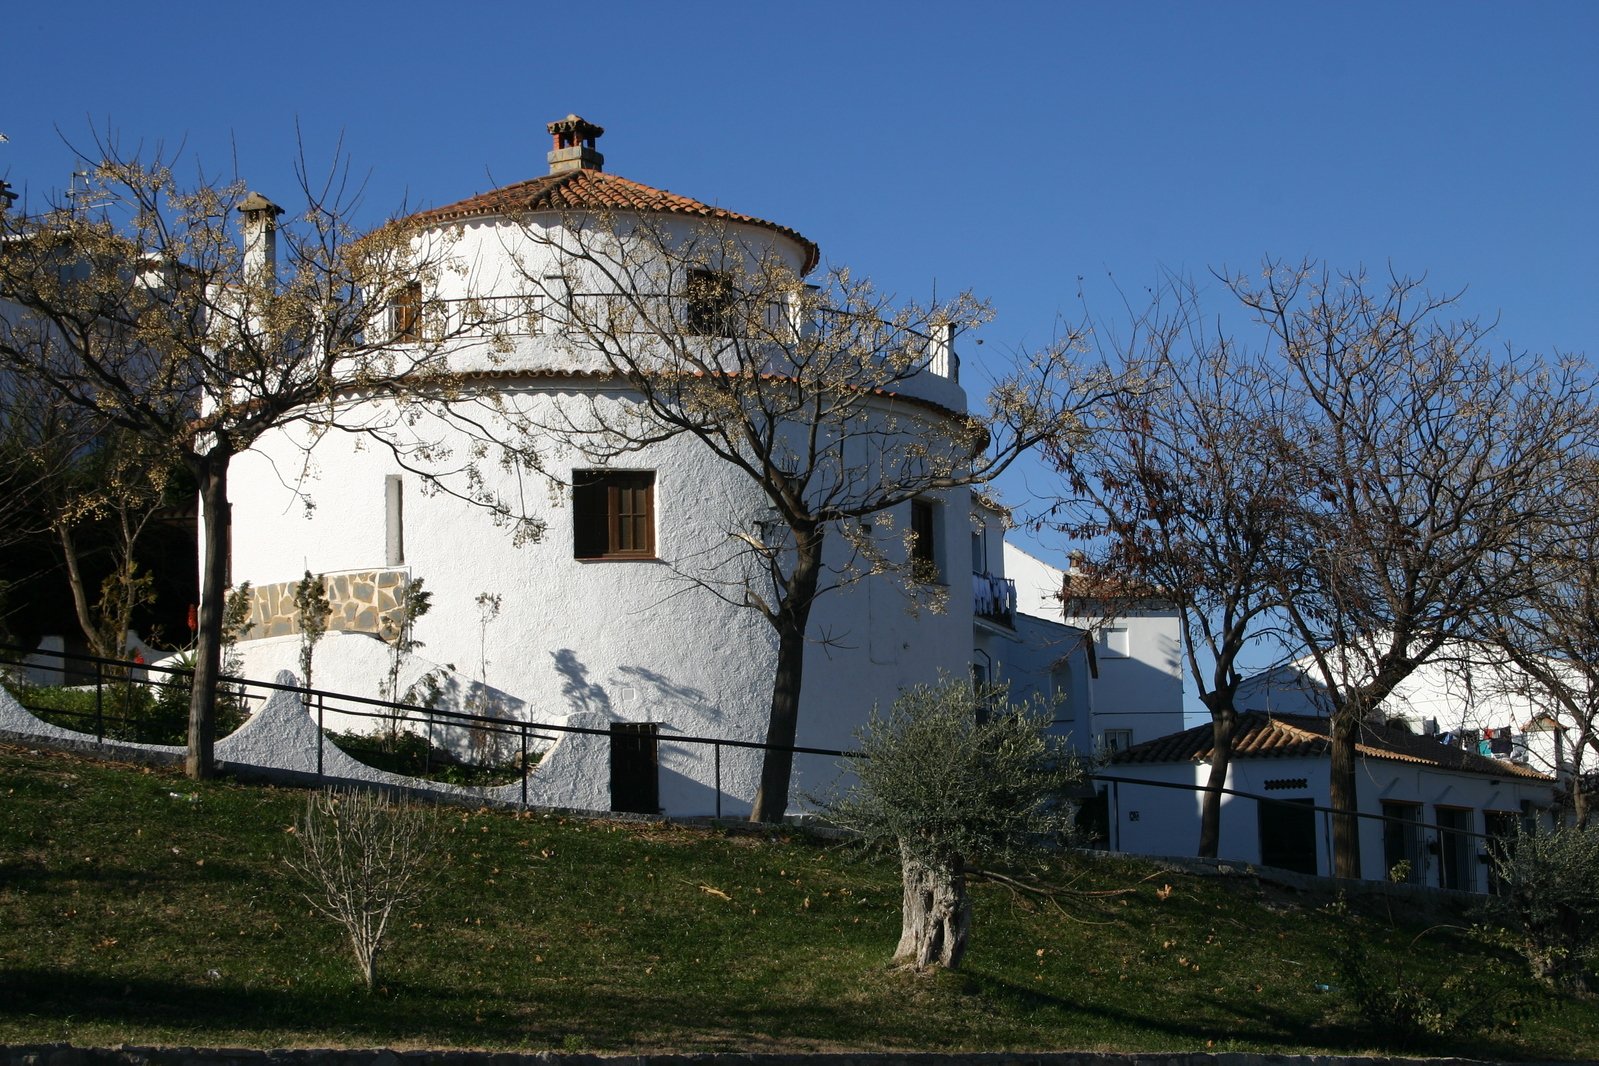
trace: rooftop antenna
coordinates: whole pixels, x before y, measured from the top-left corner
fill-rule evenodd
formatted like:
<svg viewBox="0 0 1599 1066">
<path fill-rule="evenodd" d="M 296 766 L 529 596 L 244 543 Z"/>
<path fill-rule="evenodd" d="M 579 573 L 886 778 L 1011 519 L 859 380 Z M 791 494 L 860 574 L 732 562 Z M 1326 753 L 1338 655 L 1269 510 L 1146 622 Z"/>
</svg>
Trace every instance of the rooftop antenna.
<svg viewBox="0 0 1599 1066">
<path fill-rule="evenodd" d="M 87 211 L 96 207 L 102 207 L 111 202 L 111 197 L 106 197 L 96 200 L 91 197 L 92 190 L 89 181 L 89 172 L 85 170 L 73 170 L 70 176 L 68 189 L 65 195 L 69 213 L 76 213 L 81 210 Z"/>
</svg>

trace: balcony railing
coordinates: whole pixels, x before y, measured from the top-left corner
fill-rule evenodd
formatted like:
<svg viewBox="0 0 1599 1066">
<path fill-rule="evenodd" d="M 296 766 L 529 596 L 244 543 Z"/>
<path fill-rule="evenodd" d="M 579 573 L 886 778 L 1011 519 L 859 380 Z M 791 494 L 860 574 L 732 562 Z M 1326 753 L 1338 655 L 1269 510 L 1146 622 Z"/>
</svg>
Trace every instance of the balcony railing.
<svg viewBox="0 0 1599 1066">
<path fill-rule="evenodd" d="M 973 573 L 974 615 L 1010 627 L 1014 627 L 1017 600 L 1014 580 L 984 573 L 979 574 Z"/>
<path fill-rule="evenodd" d="M 636 336 L 661 335 L 666 329 L 680 330 L 682 335 L 769 337 L 784 340 L 849 330 L 863 333 L 859 346 L 889 351 L 900 347 L 910 352 L 912 365 L 958 384 L 959 360 L 953 345 L 954 327 L 943 324 L 926 333 L 853 312 L 822 308 L 804 320 L 797 302 L 763 301 L 736 298 L 711 308 L 685 295 L 656 295 L 624 299 L 615 293 L 575 293 L 557 298 L 543 292 L 521 296 L 496 296 L 430 300 L 422 305 L 419 315 L 407 307 L 390 315 L 393 338 L 404 342 L 471 336 L 544 336 L 557 334 L 576 317 L 598 330 Z"/>
</svg>

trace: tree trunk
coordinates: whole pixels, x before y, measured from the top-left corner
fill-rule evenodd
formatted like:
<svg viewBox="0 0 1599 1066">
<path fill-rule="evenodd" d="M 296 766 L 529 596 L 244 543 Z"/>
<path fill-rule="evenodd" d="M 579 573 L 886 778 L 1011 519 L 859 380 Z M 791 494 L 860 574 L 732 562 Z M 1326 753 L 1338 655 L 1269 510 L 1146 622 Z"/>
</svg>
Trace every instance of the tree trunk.
<svg viewBox="0 0 1599 1066">
<path fill-rule="evenodd" d="M 1223 794 L 1220 790 L 1225 786 L 1231 758 L 1237 721 L 1236 709 L 1230 706 L 1212 710 L 1213 722 L 1213 738 L 1209 777 L 1202 796 L 1201 827 L 1197 856 L 1207 858 L 1218 858 L 1221 805 Z"/>
<path fill-rule="evenodd" d="M 967 947 L 971 918 L 971 903 L 967 890 L 963 865 L 958 857 L 948 862 L 926 862 L 916 858 L 901 844 L 903 894 L 902 909 L 902 933 L 894 954 L 894 961 L 907 963 L 919 969 L 935 965 L 950 969 L 957 969 Z"/>
<path fill-rule="evenodd" d="M 227 495 L 227 471 L 230 453 L 220 444 L 193 464 L 203 507 L 204 562 L 197 625 L 194 674 L 190 705 L 186 774 L 193 779 L 209 778 L 214 773 L 215 709 L 221 669 L 222 626 L 227 590 L 229 538 L 229 505 Z"/>
<path fill-rule="evenodd" d="M 796 741 L 808 619 L 820 577 L 823 534 L 819 530 L 796 534 L 796 563 L 786 585 L 785 596 L 773 622 L 778 634 L 777 660 L 772 691 L 760 782 L 751 815 L 750 821 L 772 823 L 781 821 L 787 811 L 792 775 L 793 753 L 791 749 Z"/>
<path fill-rule="evenodd" d="M 105 658 L 118 658 L 120 650 L 113 651 L 106 648 L 100 629 L 95 623 L 80 565 L 80 558 L 76 542 L 69 527 L 63 523 L 57 527 L 59 543 L 67 573 L 69 586 L 76 618 L 93 654 Z"/>
<path fill-rule="evenodd" d="M 1357 798 L 1356 745 L 1361 719 L 1358 709 L 1364 704 L 1353 704 L 1335 711 L 1331 719 L 1331 750 L 1329 792 L 1332 814 L 1334 876 L 1359 879 L 1361 868 Z"/>
</svg>

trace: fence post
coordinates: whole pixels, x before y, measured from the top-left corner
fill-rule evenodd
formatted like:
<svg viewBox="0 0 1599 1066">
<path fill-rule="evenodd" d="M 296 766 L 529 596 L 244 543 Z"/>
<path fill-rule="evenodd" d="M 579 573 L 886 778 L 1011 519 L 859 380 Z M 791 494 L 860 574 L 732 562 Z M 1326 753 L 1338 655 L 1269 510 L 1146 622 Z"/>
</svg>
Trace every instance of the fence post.
<svg viewBox="0 0 1599 1066">
<path fill-rule="evenodd" d="M 1331 820 L 1331 812 L 1326 809 L 1321 810 L 1322 820 L 1323 853 L 1327 863 L 1327 869 L 1330 876 L 1334 875 L 1336 869 L 1333 848 Z"/>
<path fill-rule="evenodd" d="M 521 773 L 521 800 L 523 808 L 527 808 L 527 781 L 529 772 L 528 763 L 528 723 L 524 720 L 519 723 L 520 729 L 521 757 L 520 765 Z"/>
<path fill-rule="evenodd" d="M 323 751 L 326 740 L 324 724 L 325 716 L 325 697 L 319 692 L 316 697 L 317 703 L 317 775 L 320 779 L 323 775 Z"/>
<path fill-rule="evenodd" d="M 721 762 L 721 743 L 713 742 L 714 779 L 716 796 L 715 805 L 715 817 L 719 820 L 722 816 Z"/>
<path fill-rule="evenodd" d="M 104 694 L 103 690 L 104 684 L 104 664 L 97 660 L 95 664 L 96 680 L 96 729 L 97 742 L 104 743 Z"/>
</svg>

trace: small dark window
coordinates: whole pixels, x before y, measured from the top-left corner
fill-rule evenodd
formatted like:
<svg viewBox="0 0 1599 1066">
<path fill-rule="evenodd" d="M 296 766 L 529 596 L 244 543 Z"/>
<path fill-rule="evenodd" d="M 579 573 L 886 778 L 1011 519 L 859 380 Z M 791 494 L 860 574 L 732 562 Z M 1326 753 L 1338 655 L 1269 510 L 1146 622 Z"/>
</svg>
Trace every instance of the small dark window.
<svg viewBox="0 0 1599 1066">
<path fill-rule="evenodd" d="M 686 327 L 690 333 L 705 336 L 732 336 L 736 317 L 736 291 L 730 276 L 726 273 L 712 270 L 692 269 L 688 273 L 686 296 Z"/>
<path fill-rule="evenodd" d="M 921 500 L 912 500 L 911 505 L 911 529 L 913 536 L 911 547 L 911 559 L 936 567 L 935 507 L 932 503 Z"/>
<path fill-rule="evenodd" d="M 1438 836 L 1440 888 L 1473 891 L 1476 886 L 1476 835 L 1473 831 L 1474 813 L 1473 809 L 1443 807 L 1436 807 Z"/>
<path fill-rule="evenodd" d="M 653 491 L 655 473 L 647 471 L 576 471 L 573 478 L 574 538 L 574 556 L 581 559 L 634 558 L 655 558 Z"/>
<path fill-rule="evenodd" d="M 413 282 L 406 285 L 390 304 L 389 308 L 390 314 L 391 336 L 394 341 L 400 343 L 414 343 L 420 340 L 422 309 L 422 295 L 420 282 Z"/>
</svg>

